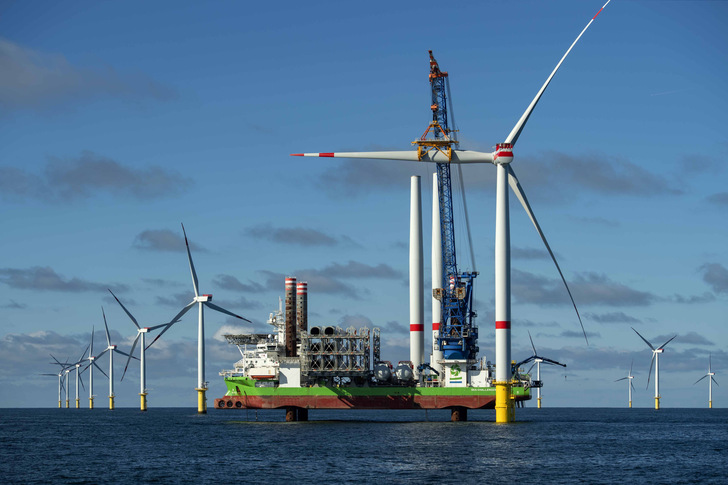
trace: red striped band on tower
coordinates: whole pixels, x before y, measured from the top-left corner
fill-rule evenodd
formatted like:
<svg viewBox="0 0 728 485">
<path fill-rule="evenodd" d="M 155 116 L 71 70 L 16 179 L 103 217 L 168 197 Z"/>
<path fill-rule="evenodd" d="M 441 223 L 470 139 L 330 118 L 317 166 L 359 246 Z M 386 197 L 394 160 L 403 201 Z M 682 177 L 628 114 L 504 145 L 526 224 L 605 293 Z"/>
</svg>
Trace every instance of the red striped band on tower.
<svg viewBox="0 0 728 485">
<path fill-rule="evenodd" d="M 497 321 L 496 320 L 495 325 L 496 330 L 501 329 L 510 329 L 511 327 L 511 322 L 509 321 Z"/>
<path fill-rule="evenodd" d="M 413 332 L 423 332 L 424 330 L 424 324 L 410 324 L 410 331 Z"/>
<path fill-rule="evenodd" d="M 437 322 L 433 322 L 432 325 L 432 330 L 435 331 L 439 331 L 441 323 Z"/>
</svg>

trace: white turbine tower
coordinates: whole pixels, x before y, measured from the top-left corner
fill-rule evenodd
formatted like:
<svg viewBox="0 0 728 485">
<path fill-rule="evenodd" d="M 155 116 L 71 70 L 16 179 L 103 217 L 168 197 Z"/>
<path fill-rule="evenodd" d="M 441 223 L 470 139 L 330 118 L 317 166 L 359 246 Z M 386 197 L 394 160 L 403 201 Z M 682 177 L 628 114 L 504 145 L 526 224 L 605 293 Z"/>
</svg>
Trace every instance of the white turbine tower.
<svg viewBox="0 0 728 485">
<path fill-rule="evenodd" d="M 137 335 L 133 342 L 121 379 L 122 382 L 132 356 L 137 344 L 141 338 L 140 353 L 140 397 L 141 401 L 140 406 L 141 411 L 147 411 L 147 402 L 146 398 L 147 394 L 146 381 L 146 363 L 145 354 L 146 348 L 145 337 L 147 333 L 156 329 L 166 326 L 167 323 L 151 327 L 140 327 L 136 319 L 120 301 L 113 292 L 109 288 L 109 291 L 125 312 L 129 317 L 137 330 Z"/>
<path fill-rule="evenodd" d="M 109 375 L 107 376 L 109 380 L 109 409 L 112 410 L 116 407 L 114 401 L 115 399 L 114 387 L 113 368 L 114 370 L 113 362 L 114 352 L 128 357 L 130 355 L 118 349 L 116 345 L 111 345 L 110 335 L 104 311 L 102 306 L 102 313 L 104 321 L 107 343 L 107 348 L 96 358 L 100 358 L 104 353 L 109 352 Z"/>
<path fill-rule="evenodd" d="M 617 382 L 624 380 L 628 380 L 628 388 L 629 404 L 629 408 L 632 408 L 632 391 L 634 388 L 632 381 L 634 378 L 633 374 L 632 376 L 633 360 L 630 367 L 630 369 L 629 374 L 626 376 L 616 380 L 614 381 Z"/>
<path fill-rule="evenodd" d="M 195 296 L 192 301 L 183 308 L 165 327 L 149 345 L 147 348 L 151 347 L 173 324 L 179 321 L 182 316 L 196 304 L 198 305 L 198 385 L 196 389 L 198 396 L 198 413 L 203 414 L 207 412 L 206 399 L 207 382 L 205 380 L 205 357 L 204 334 L 204 306 L 242 320 L 251 323 L 249 320 L 225 309 L 217 305 L 211 303 L 212 298 L 212 294 L 200 294 L 198 279 L 191 256 L 189 245 L 183 223 L 182 225 Z"/>
<path fill-rule="evenodd" d="M 93 409 L 94 405 L 93 382 L 93 367 L 96 367 L 104 376 L 108 377 L 95 361 L 97 357 L 93 355 L 94 327 L 92 327 L 92 333 L 88 356 L 85 360 L 89 362 L 84 370 L 87 368 L 89 369 L 89 409 Z"/>
<path fill-rule="evenodd" d="M 349 158 L 358 159 L 382 159 L 458 164 L 467 163 L 493 163 L 497 170 L 496 201 L 495 270 L 495 327 L 496 349 L 496 422 L 501 423 L 511 422 L 515 419 L 514 401 L 511 394 L 511 389 L 514 383 L 511 366 L 511 326 L 510 237 L 508 201 L 508 184 L 512 188 L 538 232 L 554 262 L 570 297 L 586 340 L 586 336 L 577 308 L 562 272 L 536 219 L 511 165 L 513 158 L 513 149 L 536 105 L 563 62 L 574 46 L 596 18 L 611 0 L 607 1 L 580 33 L 565 53 L 503 143 L 496 144 L 495 151 L 488 153 L 455 149 L 450 146 L 446 149 L 407 151 L 299 153 L 292 156 Z"/>
<path fill-rule="evenodd" d="M 694 385 L 707 377 L 709 386 L 709 396 L 708 407 L 712 409 L 712 384 L 714 381 L 716 385 L 718 385 L 717 381 L 713 377 L 715 374 L 712 370 L 711 356 L 709 356 L 709 366 L 708 373 L 696 381 Z"/>
<path fill-rule="evenodd" d="M 661 397 L 659 391 L 659 355 L 664 352 L 664 347 L 678 335 L 675 335 L 658 348 L 656 348 L 633 328 L 632 328 L 643 341 L 649 346 L 652 351 L 652 355 L 650 367 L 648 374 L 648 378 L 647 387 L 649 387 L 649 382 L 653 364 L 655 367 L 655 410 L 660 409 L 660 402 Z"/>
<path fill-rule="evenodd" d="M 536 381 L 531 385 L 537 389 L 537 407 L 541 409 L 541 394 L 542 382 L 540 378 L 540 366 L 542 362 L 551 365 L 556 365 L 566 367 L 566 364 L 563 364 L 551 359 L 546 358 L 538 355 L 529 330 L 528 334 L 533 351 L 533 355 L 523 361 L 518 363 L 513 367 L 517 370 L 521 366 L 529 362 L 533 361 L 537 369 Z M 533 368 L 533 364 L 529 370 L 529 372 Z"/>
</svg>

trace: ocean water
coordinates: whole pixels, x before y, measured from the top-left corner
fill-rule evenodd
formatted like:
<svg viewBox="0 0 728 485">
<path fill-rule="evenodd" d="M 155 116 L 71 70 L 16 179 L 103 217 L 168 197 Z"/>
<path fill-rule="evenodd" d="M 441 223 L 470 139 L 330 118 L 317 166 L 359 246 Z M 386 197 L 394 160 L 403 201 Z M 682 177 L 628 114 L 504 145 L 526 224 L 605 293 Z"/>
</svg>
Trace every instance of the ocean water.
<svg viewBox="0 0 728 485">
<path fill-rule="evenodd" d="M 493 410 L 469 411 L 468 422 L 450 423 L 448 411 L 310 411 L 309 422 L 284 423 L 284 411 L 210 410 L 208 415 L 198 415 L 194 409 L 178 408 L 150 409 L 146 414 L 134 409 L 99 409 L 0 409 L 0 482 L 5 483 L 49 484 L 228 483 L 431 483 L 436 484 L 489 483 L 728 483 L 728 409 L 693 409 L 525 408 L 516 410 L 517 423 L 498 426 Z"/>
</svg>

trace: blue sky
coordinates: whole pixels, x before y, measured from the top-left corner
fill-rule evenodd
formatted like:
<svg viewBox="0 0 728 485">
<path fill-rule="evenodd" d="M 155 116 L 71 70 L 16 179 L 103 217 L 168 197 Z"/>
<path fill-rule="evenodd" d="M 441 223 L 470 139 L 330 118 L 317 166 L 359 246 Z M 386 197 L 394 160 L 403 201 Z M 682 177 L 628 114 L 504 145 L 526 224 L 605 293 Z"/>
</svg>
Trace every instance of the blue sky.
<svg viewBox="0 0 728 485">
<path fill-rule="evenodd" d="M 267 331 L 265 321 L 283 293 L 283 275 L 294 275 L 309 282 L 311 323 L 382 327 L 385 359 L 408 359 L 407 265 L 409 176 L 423 176 L 425 234 L 430 234 L 431 165 L 406 163 L 297 158 L 289 153 L 407 149 L 429 121 L 428 49 L 450 75 L 452 106 L 462 148 L 488 151 L 507 135 L 553 67 L 602 2 L 584 1 L 459 2 L 444 9 L 441 2 L 302 3 L 298 2 L 4 2 L 0 7 L 0 254 L 0 406 L 54 406 L 57 381 L 37 375 L 54 371 L 48 352 L 63 360 L 80 356 L 96 326 L 96 348 L 104 348 L 102 305 L 115 343 L 128 352 L 136 330 L 105 289 L 111 288 L 143 325 L 168 321 L 193 295 L 179 224 L 185 223 L 203 293 L 214 293 L 213 301 L 254 321 L 247 329 L 221 314 L 207 313 L 207 374 L 211 399 L 225 393 L 219 373 L 240 355 L 219 336 L 228 331 Z M 530 356 L 529 330 L 540 353 L 569 367 L 543 369 L 545 406 L 623 406 L 628 397 L 621 378 L 634 360 L 636 407 L 652 407 L 653 389 L 645 390 L 650 352 L 630 326 L 658 345 L 675 335 L 661 361 L 663 407 L 703 407 L 708 390 L 692 384 L 706 372 L 710 354 L 718 383 L 727 367 L 728 244 L 725 96 L 728 3 L 716 1 L 613 1 L 600 15 L 561 68 L 519 139 L 513 166 L 569 282 L 591 341 L 586 347 L 566 293 L 527 216 L 512 197 L 513 293 L 513 353 L 516 360 Z M 493 297 L 494 167 L 474 166 L 463 168 L 476 263 L 470 262 L 460 205 L 455 211 L 460 267 L 479 270 L 476 293 L 481 354 L 494 362 Z M 192 311 L 148 352 L 149 406 L 196 405 L 196 318 Z M 118 406 L 138 406 L 138 369 L 133 366 L 116 390 Z M 105 403 L 107 380 L 97 374 L 94 393 Z M 728 393 L 714 387 L 715 406 L 724 407 Z M 425 272 L 429 275 L 429 241 L 426 237 Z"/>
</svg>

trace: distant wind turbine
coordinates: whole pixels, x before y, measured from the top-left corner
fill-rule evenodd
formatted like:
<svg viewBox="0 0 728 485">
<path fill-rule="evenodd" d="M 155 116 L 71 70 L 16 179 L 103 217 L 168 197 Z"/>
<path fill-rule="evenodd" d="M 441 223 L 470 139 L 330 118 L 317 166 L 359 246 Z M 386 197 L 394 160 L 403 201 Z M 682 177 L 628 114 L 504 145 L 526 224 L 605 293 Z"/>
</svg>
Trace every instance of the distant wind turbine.
<svg viewBox="0 0 728 485">
<path fill-rule="evenodd" d="M 191 256 L 189 245 L 183 223 L 182 225 L 195 296 L 192 301 L 183 308 L 165 327 L 157 336 L 147 348 L 151 347 L 173 324 L 179 321 L 182 316 L 196 304 L 198 304 L 198 387 L 195 389 L 198 393 L 198 413 L 203 414 L 207 412 L 206 399 L 207 382 L 205 380 L 205 358 L 204 335 L 204 306 L 250 323 L 252 323 L 247 319 L 211 303 L 212 298 L 212 294 L 200 294 L 199 289 L 198 279 Z"/>
<path fill-rule="evenodd" d="M 128 357 L 128 354 L 118 349 L 116 345 L 111 345 L 110 335 L 104 311 L 102 306 L 102 313 L 105 327 L 107 343 L 107 348 L 97 357 L 99 358 L 108 351 L 109 355 L 109 409 L 113 410 L 115 406 L 114 400 L 115 398 L 114 390 L 113 367 L 113 357 L 115 352 Z"/>
<path fill-rule="evenodd" d="M 82 381 L 81 374 L 84 370 L 79 370 L 85 360 L 85 355 L 89 348 L 88 345 L 81 355 L 81 358 L 73 364 L 73 368 L 74 366 L 76 371 L 75 392 L 75 397 L 76 409 L 80 409 L 79 381 L 81 384 L 81 386 L 85 388 Z"/>
<path fill-rule="evenodd" d="M 552 365 L 558 365 L 566 368 L 566 365 L 558 362 L 538 355 L 529 330 L 528 334 L 534 354 L 528 358 L 515 365 L 516 369 L 525 364 L 532 361 L 535 362 L 537 369 L 537 379 L 532 383 L 532 387 L 535 387 L 537 392 L 537 407 L 541 409 L 541 394 L 542 382 L 540 379 L 540 363 L 546 363 Z"/>
<path fill-rule="evenodd" d="M 49 355 L 55 360 L 54 364 L 60 365 L 61 369 L 58 373 L 54 374 L 48 373 L 40 374 L 46 376 L 58 376 L 58 407 L 62 409 L 62 391 L 64 388 L 63 379 L 66 374 L 66 370 L 68 367 L 68 363 L 64 364 L 59 361 L 51 354 Z"/>
<path fill-rule="evenodd" d="M 94 327 L 92 327 L 92 333 L 90 346 L 88 356 L 85 360 L 89 362 L 86 368 L 90 369 L 89 370 L 89 409 L 93 409 L 94 405 L 93 403 L 94 399 L 93 388 L 93 367 L 96 367 L 104 376 L 108 377 L 95 361 L 97 357 L 93 355 Z"/>
<path fill-rule="evenodd" d="M 166 326 L 167 323 L 151 327 L 140 327 L 136 319 L 121 302 L 109 288 L 109 291 L 125 312 L 129 317 L 137 330 L 137 335 L 133 342 L 121 379 L 122 382 L 130 361 L 134 353 L 137 343 L 141 337 L 140 354 L 140 397 L 141 401 L 140 406 L 141 411 L 147 411 L 147 402 L 146 398 L 147 394 L 146 383 L 145 336 L 150 331 Z"/>
<path fill-rule="evenodd" d="M 629 404 L 629 408 L 632 408 L 632 391 L 634 388 L 632 381 L 634 378 L 633 374 L 632 376 L 633 360 L 630 367 L 629 375 L 614 381 L 617 382 L 624 380 L 628 380 L 628 386 Z"/>
<path fill-rule="evenodd" d="M 653 363 L 655 366 L 655 409 L 660 409 L 660 401 L 661 397 L 659 391 L 659 355 L 664 352 L 664 347 L 678 335 L 675 335 L 658 348 L 656 348 L 633 328 L 632 328 L 643 341 L 649 346 L 652 351 L 652 357 L 649 371 L 648 372 L 647 388 L 648 387 Z"/>
<path fill-rule="evenodd" d="M 709 408 L 712 408 L 712 384 L 714 381 L 716 385 L 718 385 L 717 381 L 713 377 L 715 374 L 712 370 L 711 356 L 709 354 L 709 366 L 708 373 L 696 381 L 694 385 L 707 377 L 709 386 Z"/>
</svg>

